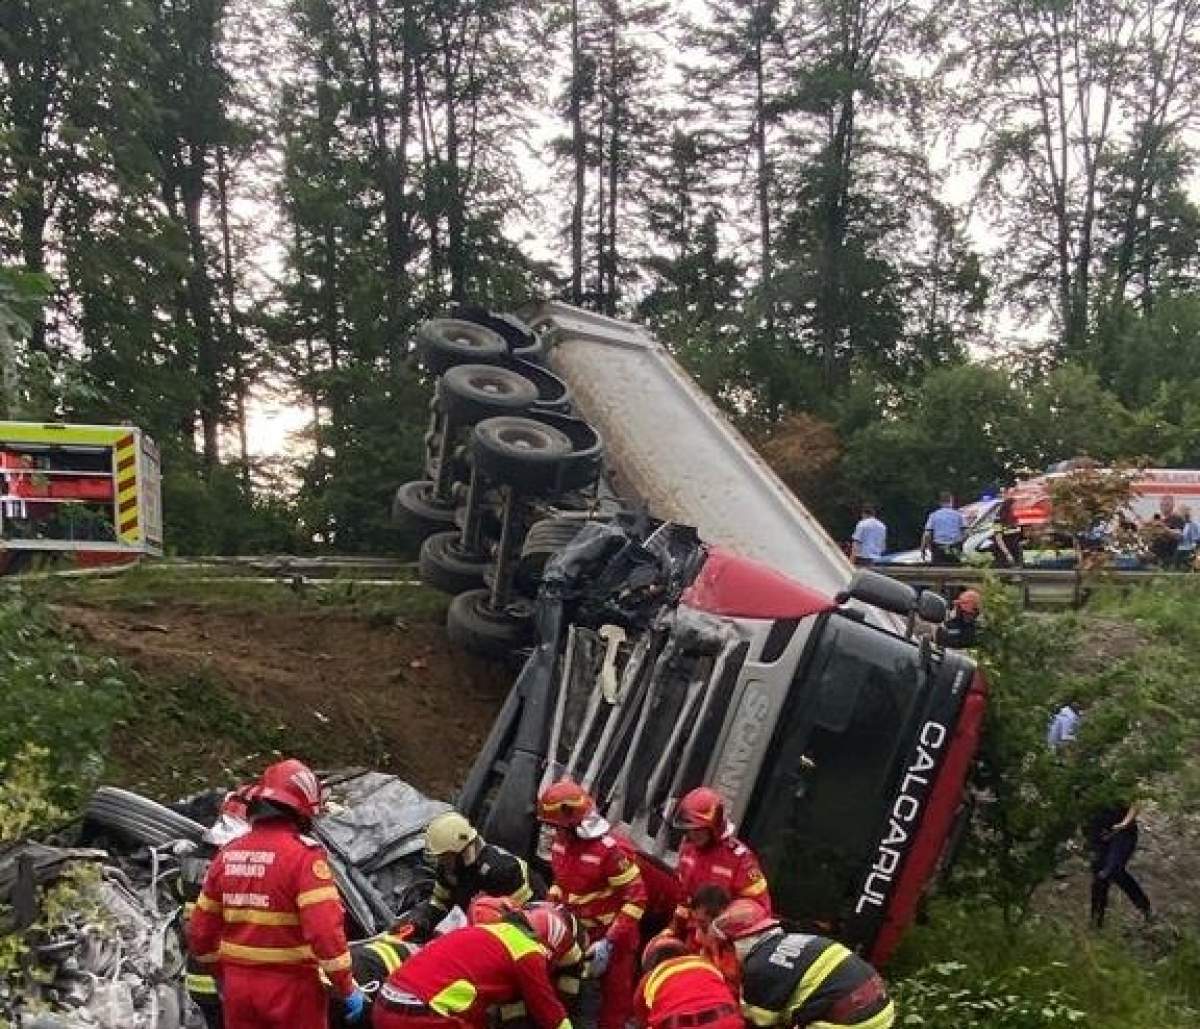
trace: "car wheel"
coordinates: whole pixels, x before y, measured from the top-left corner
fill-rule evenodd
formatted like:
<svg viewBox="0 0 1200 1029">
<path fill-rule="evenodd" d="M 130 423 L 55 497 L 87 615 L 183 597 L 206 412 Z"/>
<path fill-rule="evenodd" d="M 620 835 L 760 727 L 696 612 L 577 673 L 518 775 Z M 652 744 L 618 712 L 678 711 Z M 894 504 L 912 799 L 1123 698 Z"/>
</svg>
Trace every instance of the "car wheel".
<svg viewBox="0 0 1200 1029">
<path fill-rule="evenodd" d="M 492 658 L 507 658 L 530 641 L 532 632 L 531 619 L 527 614 L 510 609 L 496 611 L 490 607 L 490 593 L 486 588 L 462 593 L 454 598 L 447 613 L 447 634 L 450 641 L 467 652 L 478 656 Z"/>
<path fill-rule="evenodd" d="M 177 840 L 183 839 L 201 842 L 205 830 L 204 826 L 154 801 L 123 789 L 105 786 L 97 789 L 85 809 L 84 818 L 86 824 L 106 835 L 112 834 L 129 843 L 146 846 L 159 846 Z"/>
<path fill-rule="evenodd" d="M 424 584 L 440 591 L 453 595 L 480 588 L 484 585 L 484 572 L 490 561 L 486 555 L 475 554 L 462 550 L 461 535 L 458 531 L 448 531 L 435 534 L 424 539 L 419 556 L 419 574 Z"/>
</svg>

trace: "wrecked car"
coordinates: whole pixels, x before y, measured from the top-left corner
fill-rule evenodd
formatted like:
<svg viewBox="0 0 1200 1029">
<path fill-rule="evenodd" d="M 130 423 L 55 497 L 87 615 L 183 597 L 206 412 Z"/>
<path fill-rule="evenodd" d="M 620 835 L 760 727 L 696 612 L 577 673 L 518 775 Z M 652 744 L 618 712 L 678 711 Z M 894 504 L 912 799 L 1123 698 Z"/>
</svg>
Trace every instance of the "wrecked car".
<svg viewBox="0 0 1200 1029">
<path fill-rule="evenodd" d="M 7 911 L 5 930 L 19 935 L 27 949 L 17 973 L 0 982 L 0 1017 L 19 1029 L 203 1029 L 205 1022 L 185 990 L 184 908 L 187 899 L 196 895 L 216 848 L 205 832 L 217 817 L 225 790 L 211 790 L 168 807 L 132 792 L 103 786 L 92 797 L 80 820 L 43 841 L 20 841 L 0 846 L 0 911 Z M 425 897 L 431 887 L 431 875 L 422 863 L 424 826 L 450 806 L 430 799 L 396 776 L 357 769 L 321 774 L 330 796 L 329 810 L 311 829 L 329 851 L 330 863 L 346 909 L 346 938 L 362 941 L 392 927 L 398 915 Z"/>
</svg>

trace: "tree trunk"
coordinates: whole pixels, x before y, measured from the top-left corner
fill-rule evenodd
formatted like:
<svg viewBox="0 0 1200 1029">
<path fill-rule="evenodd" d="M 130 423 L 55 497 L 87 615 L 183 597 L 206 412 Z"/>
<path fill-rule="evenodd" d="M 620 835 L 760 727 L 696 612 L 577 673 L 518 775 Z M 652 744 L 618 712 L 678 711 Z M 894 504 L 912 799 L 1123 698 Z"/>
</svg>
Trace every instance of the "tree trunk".
<svg viewBox="0 0 1200 1029">
<path fill-rule="evenodd" d="M 584 209 L 586 198 L 586 142 L 584 134 L 582 107 L 582 54 L 581 50 L 579 0 L 571 0 L 571 66 L 570 109 L 571 137 L 574 183 L 570 230 L 571 244 L 571 302 L 577 305 L 582 303 L 583 286 Z"/>
<path fill-rule="evenodd" d="M 244 346 L 240 313 L 237 307 L 228 192 L 230 174 L 224 148 L 219 146 L 216 152 L 218 200 L 218 215 L 221 235 L 222 279 L 228 334 L 226 349 L 231 361 L 234 377 L 235 418 L 238 441 L 239 469 L 244 488 L 249 492 L 251 485 L 246 405 L 247 391 Z"/>
<path fill-rule="evenodd" d="M 611 316 L 615 316 L 617 305 L 617 221 L 620 168 L 620 149 L 623 141 L 621 120 L 622 116 L 618 62 L 618 36 L 615 10 L 611 17 L 609 33 L 610 130 L 609 134 L 608 183 L 607 214 L 608 224 L 605 266 L 607 279 L 605 289 L 606 301 L 604 311 Z"/>
<path fill-rule="evenodd" d="M 754 143 L 757 161 L 756 186 L 760 239 L 760 274 L 764 311 L 764 319 L 768 335 L 773 337 L 775 330 L 775 315 L 773 259 L 771 236 L 770 193 L 770 171 L 767 146 L 766 105 L 764 50 L 762 34 L 762 15 L 760 7 L 757 3 L 754 10 L 755 30 L 752 58 L 754 63 L 755 88 L 754 107 Z"/>
</svg>

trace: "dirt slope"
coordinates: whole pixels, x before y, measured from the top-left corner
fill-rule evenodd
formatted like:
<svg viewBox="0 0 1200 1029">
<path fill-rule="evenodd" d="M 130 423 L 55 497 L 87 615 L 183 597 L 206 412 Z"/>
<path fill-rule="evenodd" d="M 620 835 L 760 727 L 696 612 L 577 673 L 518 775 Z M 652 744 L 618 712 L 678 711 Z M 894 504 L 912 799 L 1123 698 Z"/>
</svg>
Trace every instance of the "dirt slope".
<svg viewBox="0 0 1200 1029">
<path fill-rule="evenodd" d="M 397 772 L 434 796 L 449 796 L 463 778 L 505 694 L 510 674 L 456 653 L 447 643 L 440 625 L 423 620 L 375 626 L 361 616 L 326 610 L 233 610 L 167 600 L 141 611 L 74 605 L 59 607 L 62 617 L 96 648 L 122 658 L 143 676 L 145 695 L 113 744 L 116 773 L 129 784 L 170 796 L 208 781 L 226 781 L 264 764 L 272 750 L 295 752 L 317 765 L 362 764 Z"/>
</svg>

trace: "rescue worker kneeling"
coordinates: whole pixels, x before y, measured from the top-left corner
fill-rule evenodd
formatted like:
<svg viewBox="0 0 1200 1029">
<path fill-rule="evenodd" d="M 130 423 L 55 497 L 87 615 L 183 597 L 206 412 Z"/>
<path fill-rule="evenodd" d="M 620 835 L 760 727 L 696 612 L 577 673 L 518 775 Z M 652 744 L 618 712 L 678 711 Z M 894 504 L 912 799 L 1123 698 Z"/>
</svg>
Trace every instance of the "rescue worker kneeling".
<svg viewBox="0 0 1200 1029">
<path fill-rule="evenodd" d="M 302 834 L 321 809 L 321 787 L 314 773 L 299 760 L 289 759 L 267 767 L 249 808 L 250 831 L 223 847 L 211 863 L 188 926 L 188 948 L 202 966 L 215 967 L 225 1029 L 327 1029 L 327 997 L 320 973 L 324 973 L 342 1004 L 348 1022 L 361 1020 L 366 999 L 354 981 L 344 929 L 344 912 L 326 852 L 319 842 Z"/>
<path fill-rule="evenodd" d="M 551 968 L 568 954 L 575 943 L 568 920 L 550 905 L 540 905 L 534 909 L 506 914 L 499 922 L 463 927 L 433 940 L 391 974 L 377 995 L 372 1012 L 373 1029 L 452 1029 L 456 1027 L 485 1028 L 489 1009 L 522 1000 L 538 1029 L 570 1029 L 571 1024 L 551 980 Z"/>
<path fill-rule="evenodd" d="M 751 1025 L 762 1027 L 786 1026 L 796 1029 L 809 1026 L 890 1029 L 895 1019 L 895 1009 L 882 980 L 873 967 L 841 944 L 822 936 L 784 932 L 779 923 L 752 900 L 736 900 L 712 922 L 714 936 L 733 946 L 740 960 L 742 977 L 741 994 L 742 1014 Z"/>
<path fill-rule="evenodd" d="M 586 938 L 574 917 L 563 908 L 550 902 L 540 901 L 525 906 L 524 911 L 534 911 L 544 907 L 551 908 L 566 920 L 575 944 L 552 963 L 551 971 L 552 981 L 570 1019 L 575 1023 L 579 1020 L 582 981 L 585 973 L 585 956 Z M 469 922 L 474 925 L 494 924 L 515 913 L 520 913 L 521 909 L 508 898 L 480 895 L 470 905 L 467 913 Z M 495 1029 L 532 1029 L 534 1024 L 523 1001 L 519 999 L 496 1009 Z"/>
<path fill-rule="evenodd" d="M 707 1025 L 713 1029 L 745 1029 L 736 998 L 719 969 L 706 958 L 690 953 L 682 940 L 663 934 L 651 941 L 643 951 L 642 962 L 643 976 L 636 989 L 634 1005 L 636 1024 L 652 1029 L 689 1029 Z"/>
<path fill-rule="evenodd" d="M 429 938 L 437 924 L 456 906 L 465 912 L 474 898 L 481 894 L 507 897 L 519 907 L 544 892 L 531 876 L 526 862 L 501 848 L 487 843 L 467 819 L 457 812 L 446 812 L 430 821 L 425 834 L 425 857 L 436 868 L 433 892 L 431 898 L 415 908 L 403 921 L 412 925 L 420 942 Z"/>
<path fill-rule="evenodd" d="M 367 1008 L 359 1025 L 371 1025 L 371 1002 L 391 974 L 419 950 L 419 946 L 410 941 L 411 931 L 403 928 L 400 932 L 386 932 L 362 941 L 350 943 L 353 977 L 367 998 Z M 336 1029 L 354 1024 L 346 1021 L 340 1000 L 331 996 L 329 1004 L 329 1023 Z"/>
</svg>

